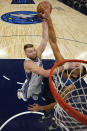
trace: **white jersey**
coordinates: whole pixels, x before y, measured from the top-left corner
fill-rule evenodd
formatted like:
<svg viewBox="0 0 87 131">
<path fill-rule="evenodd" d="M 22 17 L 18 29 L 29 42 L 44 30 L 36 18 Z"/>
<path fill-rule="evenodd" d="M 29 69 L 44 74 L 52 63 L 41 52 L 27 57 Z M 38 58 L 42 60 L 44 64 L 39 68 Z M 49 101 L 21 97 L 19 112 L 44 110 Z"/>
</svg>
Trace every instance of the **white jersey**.
<svg viewBox="0 0 87 131">
<path fill-rule="evenodd" d="M 25 87 L 25 91 L 24 91 L 26 95 L 27 100 L 30 96 L 31 97 L 34 99 L 37 99 L 39 94 L 41 93 L 42 78 L 42 76 L 32 72 L 27 73 L 28 72 L 24 72 L 26 73 L 26 79 L 25 82 L 23 86 L 24 89 Z M 42 67 L 42 62 L 38 56 L 34 62 L 33 60 L 34 63 L 40 67 Z M 32 59 L 26 58 L 25 57 L 25 61 L 28 61 Z"/>
</svg>

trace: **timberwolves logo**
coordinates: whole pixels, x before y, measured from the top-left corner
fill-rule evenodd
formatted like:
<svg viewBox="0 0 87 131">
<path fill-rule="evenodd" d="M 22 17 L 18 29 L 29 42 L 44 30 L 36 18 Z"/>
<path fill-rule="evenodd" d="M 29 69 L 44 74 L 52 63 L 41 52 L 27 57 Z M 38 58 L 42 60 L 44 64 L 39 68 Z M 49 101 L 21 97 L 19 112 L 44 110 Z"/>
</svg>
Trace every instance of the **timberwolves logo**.
<svg viewBox="0 0 87 131">
<path fill-rule="evenodd" d="M 1 16 L 1 18 L 3 21 L 15 24 L 34 24 L 42 22 L 40 18 L 38 16 L 36 12 L 28 11 L 17 11 L 13 12 L 10 12 Z"/>
</svg>

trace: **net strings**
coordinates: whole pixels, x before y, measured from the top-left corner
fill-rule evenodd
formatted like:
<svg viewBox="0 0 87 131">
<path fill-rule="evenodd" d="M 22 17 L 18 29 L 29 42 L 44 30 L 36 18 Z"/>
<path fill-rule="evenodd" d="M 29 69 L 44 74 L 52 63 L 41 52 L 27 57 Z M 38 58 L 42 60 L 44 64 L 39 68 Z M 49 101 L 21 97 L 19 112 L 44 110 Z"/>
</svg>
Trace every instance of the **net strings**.
<svg viewBox="0 0 87 131">
<path fill-rule="evenodd" d="M 62 90 L 67 86 L 68 88 L 69 84 L 74 86 L 74 90 L 72 90 L 68 89 L 67 94 L 65 89 L 64 92 L 62 94 L 63 99 L 67 98 L 66 101 L 69 105 L 70 105 L 75 109 L 85 115 L 87 115 L 87 92 L 86 94 L 87 90 L 87 85 L 83 87 L 82 80 L 84 79 L 85 75 L 81 76 L 81 68 L 82 64 L 80 64 L 80 66 L 75 68 L 75 69 L 73 69 L 69 74 L 67 70 L 66 73 L 67 71 L 67 76 L 68 76 L 66 80 L 65 80 L 63 76 L 64 72 L 64 69 L 60 74 L 59 71 L 59 67 L 58 67 L 55 69 L 57 73 L 54 75 L 52 77 L 53 82 L 54 86 L 59 94 L 61 95 Z M 86 129 L 87 131 L 87 126 L 84 125 L 73 118 L 67 114 L 59 104 L 58 103 L 55 107 L 55 113 L 54 111 L 55 121 L 58 126 L 60 126 L 62 131 L 70 131 L 68 130 L 73 131 L 73 130 L 76 131 L 84 130 Z M 80 69 L 80 71 L 78 79 L 76 79 L 72 81 L 70 78 L 71 74 L 75 71 L 76 71 L 76 69 Z"/>
</svg>

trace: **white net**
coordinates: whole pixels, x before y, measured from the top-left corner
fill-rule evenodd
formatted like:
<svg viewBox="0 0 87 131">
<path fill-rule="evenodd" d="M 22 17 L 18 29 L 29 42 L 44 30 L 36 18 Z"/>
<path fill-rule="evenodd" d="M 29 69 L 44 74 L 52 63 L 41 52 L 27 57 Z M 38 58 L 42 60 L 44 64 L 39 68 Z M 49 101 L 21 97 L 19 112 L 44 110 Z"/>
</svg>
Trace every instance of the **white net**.
<svg viewBox="0 0 87 131">
<path fill-rule="evenodd" d="M 81 63 L 79 63 L 76 67 L 77 62 L 67 62 L 69 66 L 68 65 L 68 69 L 66 69 L 66 63 L 63 65 L 59 66 L 55 68 L 56 74 L 54 75 L 52 75 L 52 80 L 54 87 L 56 90 L 60 95 L 66 103 L 67 103 L 74 108 L 74 109 L 83 114 L 86 116 L 87 116 L 87 84 L 86 80 L 87 74 L 86 68 L 87 64 Z M 67 114 L 69 113 L 65 112 L 63 108 L 58 104 L 56 104 L 55 109 L 54 115 L 55 117 L 55 121 L 58 126 L 60 126 L 62 131 L 85 131 L 87 130 L 87 126 L 78 121 L 74 118 Z M 61 66 L 65 67 L 64 68 L 61 72 L 59 71 Z M 72 66 L 73 65 L 75 66 Z M 80 117 L 79 118 L 80 120 Z"/>
</svg>

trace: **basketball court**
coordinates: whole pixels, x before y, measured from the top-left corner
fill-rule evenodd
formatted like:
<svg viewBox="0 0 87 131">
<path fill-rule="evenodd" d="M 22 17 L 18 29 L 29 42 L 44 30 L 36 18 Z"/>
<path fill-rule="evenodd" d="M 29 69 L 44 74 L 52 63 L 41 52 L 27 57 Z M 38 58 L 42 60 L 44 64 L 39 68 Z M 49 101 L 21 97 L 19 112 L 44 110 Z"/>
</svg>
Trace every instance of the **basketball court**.
<svg viewBox="0 0 87 131">
<path fill-rule="evenodd" d="M 32 99 L 28 102 L 19 101 L 17 98 L 16 93 L 17 95 L 17 89 L 21 87 L 25 79 L 25 75 L 23 67 L 23 62 L 25 57 L 23 49 L 24 45 L 28 43 L 32 43 L 37 48 L 40 43 L 42 36 L 42 21 L 38 18 L 36 10 L 37 9 L 37 5 L 44 0 L 18 0 L 12 0 L 14 1 L 8 0 L 0 0 L 0 106 L 1 104 L 0 113 L 0 129 L 3 131 L 20 131 L 18 130 L 25 131 L 45 131 L 45 127 L 47 127 L 50 123 L 44 122 L 46 123 L 40 123 L 39 120 L 42 115 L 44 115 L 44 112 L 38 112 L 33 113 L 31 112 L 27 112 L 27 105 L 35 103 Z M 51 15 L 53 22 L 54 27 L 56 32 L 57 42 L 59 48 L 61 53 L 65 59 L 78 59 L 87 60 L 87 16 L 86 16 L 56 0 L 46 0 L 48 1 L 52 4 L 52 8 L 53 8 Z M 48 41 L 48 44 L 43 54 L 42 58 L 45 59 L 54 59 L 53 53 L 50 46 Z M 39 104 L 43 104 L 43 100 L 39 100 Z M 46 62 L 43 63 L 46 64 Z M 57 130 L 60 131 L 60 129 Z M 25 114 L 20 114 L 23 113 Z"/>
</svg>

